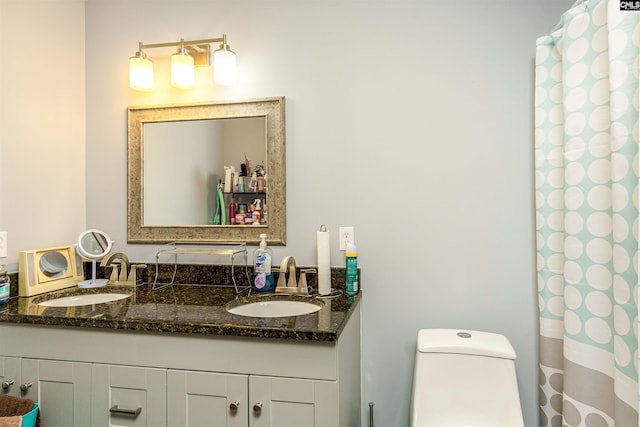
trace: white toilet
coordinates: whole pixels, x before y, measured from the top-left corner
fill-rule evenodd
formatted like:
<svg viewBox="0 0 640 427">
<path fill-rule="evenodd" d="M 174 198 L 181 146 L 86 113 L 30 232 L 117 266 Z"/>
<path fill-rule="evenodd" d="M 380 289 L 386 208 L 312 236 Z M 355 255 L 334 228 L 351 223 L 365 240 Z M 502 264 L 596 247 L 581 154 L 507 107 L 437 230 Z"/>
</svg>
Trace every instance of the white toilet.
<svg viewBox="0 0 640 427">
<path fill-rule="evenodd" d="M 411 427 L 524 427 L 521 409 L 514 361 L 516 354 L 508 339 L 502 335 L 484 332 L 443 329 L 424 329 L 419 331 L 418 338 L 411 407 Z"/>
</svg>

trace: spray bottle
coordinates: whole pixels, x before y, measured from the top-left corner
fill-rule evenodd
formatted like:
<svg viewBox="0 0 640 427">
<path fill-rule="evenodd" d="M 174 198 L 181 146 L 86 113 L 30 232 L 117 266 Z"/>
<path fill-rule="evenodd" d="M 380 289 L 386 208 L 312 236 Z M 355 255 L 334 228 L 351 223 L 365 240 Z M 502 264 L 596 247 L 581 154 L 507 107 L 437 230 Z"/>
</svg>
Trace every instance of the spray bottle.
<svg viewBox="0 0 640 427">
<path fill-rule="evenodd" d="M 271 269 L 273 254 L 271 248 L 267 247 L 266 238 L 266 234 L 260 234 L 261 241 L 258 249 L 255 250 L 254 255 L 254 279 L 252 285 L 253 290 L 260 292 L 273 292 L 275 289 L 275 281 Z"/>
<path fill-rule="evenodd" d="M 255 199 L 254 202 L 254 209 L 252 213 L 253 225 L 261 225 L 261 200 L 259 199 Z"/>
<path fill-rule="evenodd" d="M 346 293 L 349 295 L 355 295 L 359 292 L 358 271 L 357 252 L 355 244 L 348 244 L 346 251 Z"/>
</svg>

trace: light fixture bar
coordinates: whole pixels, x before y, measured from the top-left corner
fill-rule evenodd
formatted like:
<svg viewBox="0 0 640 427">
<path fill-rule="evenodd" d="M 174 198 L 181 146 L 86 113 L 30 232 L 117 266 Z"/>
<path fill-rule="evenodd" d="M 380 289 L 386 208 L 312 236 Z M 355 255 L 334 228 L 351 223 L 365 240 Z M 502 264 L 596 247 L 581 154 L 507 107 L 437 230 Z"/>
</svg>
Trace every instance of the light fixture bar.
<svg viewBox="0 0 640 427">
<path fill-rule="evenodd" d="M 207 45 L 211 43 L 222 42 L 226 43 L 226 35 L 221 36 L 223 37 L 208 39 L 192 40 L 188 41 L 186 40 L 181 43 L 181 41 L 173 42 L 162 43 L 148 44 L 142 44 L 141 49 L 157 48 L 164 47 L 176 47 L 181 46 L 182 43 L 184 46 L 201 45 Z"/>
</svg>

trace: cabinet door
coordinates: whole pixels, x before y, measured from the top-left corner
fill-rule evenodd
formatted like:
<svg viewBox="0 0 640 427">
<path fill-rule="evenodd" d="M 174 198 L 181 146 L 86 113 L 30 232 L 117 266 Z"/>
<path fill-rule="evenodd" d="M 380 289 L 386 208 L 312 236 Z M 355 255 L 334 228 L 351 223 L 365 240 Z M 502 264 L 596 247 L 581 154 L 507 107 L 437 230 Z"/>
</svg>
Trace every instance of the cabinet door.
<svg viewBox="0 0 640 427">
<path fill-rule="evenodd" d="M 41 425 L 48 427 L 84 427 L 90 424 L 91 365 L 86 363 L 35 359 L 22 359 L 22 384 L 25 389 L 21 396 L 38 402 L 40 407 Z"/>
<path fill-rule="evenodd" d="M 0 394 L 9 395 L 19 397 L 20 395 L 21 373 L 21 359 L 16 357 L 4 357 L 0 356 Z"/>
<path fill-rule="evenodd" d="M 172 427 L 207 427 L 211 426 L 248 427 L 248 377 L 244 375 L 222 374 L 205 372 L 174 370 L 167 371 L 168 425 Z"/>
<path fill-rule="evenodd" d="M 92 367 L 92 380 L 91 425 L 97 427 L 115 426 L 134 427 L 166 427 L 166 370 L 161 369 L 95 364 Z"/>
<path fill-rule="evenodd" d="M 250 417 L 250 427 L 333 427 L 338 426 L 338 387 L 336 381 L 324 381 L 256 376 L 249 376 Z"/>
</svg>

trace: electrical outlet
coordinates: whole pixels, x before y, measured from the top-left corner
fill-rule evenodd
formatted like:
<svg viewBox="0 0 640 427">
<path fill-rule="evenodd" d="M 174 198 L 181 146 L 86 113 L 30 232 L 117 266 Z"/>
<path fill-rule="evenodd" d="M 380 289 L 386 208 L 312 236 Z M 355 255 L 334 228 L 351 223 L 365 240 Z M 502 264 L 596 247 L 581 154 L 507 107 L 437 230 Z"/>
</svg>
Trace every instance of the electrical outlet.
<svg viewBox="0 0 640 427">
<path fill-rule="evenodd" d="M 355 244 L 354 228 L 352 225 L 347 227 L 339 227 L 339 240 L 340 250 L 346 250 L 349 244 Z"/>
<path fill-rule="evenodd" d="M 4 258 L 7 257 L 7 233 L 5 230 L 4 232 L 0 232 L 0 258 Z"/>
</svg>

